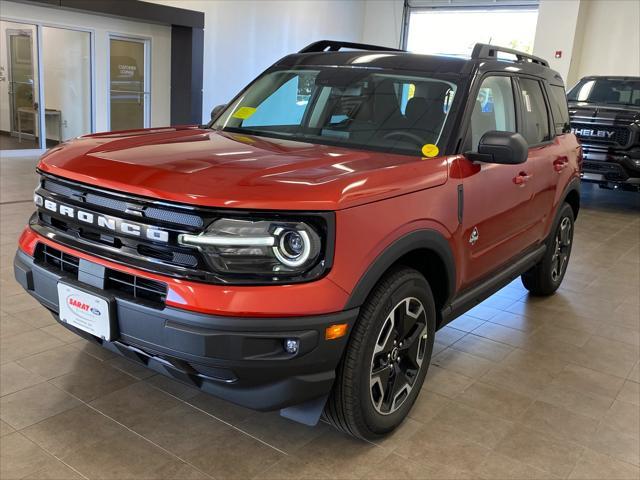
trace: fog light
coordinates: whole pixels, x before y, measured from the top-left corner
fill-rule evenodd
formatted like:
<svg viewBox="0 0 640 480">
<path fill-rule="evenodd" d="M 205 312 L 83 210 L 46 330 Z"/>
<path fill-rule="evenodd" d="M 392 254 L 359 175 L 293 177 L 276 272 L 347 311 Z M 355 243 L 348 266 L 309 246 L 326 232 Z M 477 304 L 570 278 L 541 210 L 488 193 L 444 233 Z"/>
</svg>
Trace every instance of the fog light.
<svg viewBox="0 0 640 480">
<path fill-rule="evenodd" d="M 290 354 L 295 354 L 298 352 L 299 348 L 299 340 L 297 339 L 286 339 L 284 343 L 284 347 L 286 352 Z"/>
</svg>

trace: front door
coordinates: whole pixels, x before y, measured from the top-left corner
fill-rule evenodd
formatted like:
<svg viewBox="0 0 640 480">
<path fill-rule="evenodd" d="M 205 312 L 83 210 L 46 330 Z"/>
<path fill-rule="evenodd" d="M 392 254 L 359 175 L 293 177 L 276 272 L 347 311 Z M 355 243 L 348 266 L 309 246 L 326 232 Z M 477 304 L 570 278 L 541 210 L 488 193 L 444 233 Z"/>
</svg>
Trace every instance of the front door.
<svg viewBox="0 0 640 480">
<path fill-rule="evenodd" d="M 465 256 L 462 268 L 463 287 L 477 281 L 500 265 L 505 263 L 534 243 L 536 222 L 531 213 L 533 170 L 534 166 L 530 160 L 520 165 L 481 164 L 472 162 L 462 155 L 457 164 L 463 187 L 464 207 L 459 243 Z M 487 132 L 493 130 L 514 132 L 518 130 L 516 110 L 516 86 L 511 76 L 496 75 L 485 77 L 482 82 L 472 111 L 469 136 L 472 150 L 476 151 L 481 137 Z"/>
<path fill-rule="evenodd" d="M 110 127 L 111 131 L 144 128 L 149 126 L 149 96 L 147 74 L 147 59 L 148 41 L 131 38 L 114 37 L 110 39 Z"/>
</svg>

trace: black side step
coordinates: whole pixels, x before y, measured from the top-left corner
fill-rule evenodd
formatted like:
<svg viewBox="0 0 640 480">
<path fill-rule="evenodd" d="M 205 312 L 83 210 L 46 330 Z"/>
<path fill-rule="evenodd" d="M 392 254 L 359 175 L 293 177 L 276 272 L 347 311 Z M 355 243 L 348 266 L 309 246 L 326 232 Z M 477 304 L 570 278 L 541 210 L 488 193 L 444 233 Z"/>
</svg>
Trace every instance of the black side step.
<svg viewBox="0 0 640 480">
<path fill-rule="evenodd" d="M 527 271 L 537 263 L 544 256 L 546 249 L 546 244 L 541 244 L 535 249 L 509 265 L 494 276 L 469 289 L 462 292 L 454 298 L 452 303 L 442 309 L 442 322 L 440 328 L 464 313 L 477 305 L 501 289 L 523 273 Z"/>
</svg>

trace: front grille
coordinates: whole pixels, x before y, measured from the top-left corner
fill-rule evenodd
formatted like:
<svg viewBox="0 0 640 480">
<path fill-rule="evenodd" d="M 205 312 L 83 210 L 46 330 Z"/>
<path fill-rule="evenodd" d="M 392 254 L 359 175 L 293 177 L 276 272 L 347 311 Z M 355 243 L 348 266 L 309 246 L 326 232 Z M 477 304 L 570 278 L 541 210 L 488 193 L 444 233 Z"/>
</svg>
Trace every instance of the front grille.
<svg viewBox="0 0 640 480">
<path fill-rule="evenodd" d="M 583 163 L 583 172 L 603 174 L 607 180 L 614 181 L 622 181 L 626 180 L 630 177 L 626 172 L 623 167 L 615 163 L 605 162 L 589 161 L 585 160 Z"/>
<path fill-rule="evenodd" d="M 71 199 L 80 201 L 88 207 L 95 206 L 114 211 L 120 214 L 124 214 L 130 206 L 132 202 L 92 192 L 90 188 L 84 188 L 79 185 L 70 186 L 58 181 L 49 179 L 45 179 L 42 183 L 43 188 L 48 191 L 62 196 Z M 150 206 L 140 208 L 143 217 L 170 223 L 187 227 L 202 227 L 204 223 L 202 218 L 198 215 Z"/>
<path fill-rule="evenodd" d="M 45 244 L 40 244 L 37 251 L 36 256 L 41 262 L 54 268 L 54 269 L 64 273 L 69 273 L 77 278 L 79 266 L 79 261 L 78 257 L 73 256 L 51 247 Z"/>
<path fill-rule="evenodd" d="M 613 145 L 621 147 L 625 147 L 628 145 L 631 135 L 631 131 L 629 127 L 625 126 L 618 126 L 600 125 L 588 123 L 572 123 L 571 125 L 578 137 L 583 141 L 590 143 L 595 143 L 605 145 Z M 582 130 L 611 132 L 614 134 L 609 137 L 599 137 L 595 135 L 584 135 L 579 132 Z"/>
<path fill-rule="evenodd" d="M 165 283 L 111 269 L 105 269 L 105 290 L 114 292 L 122 296 L 145 302 L 160 309 L 164 307 L 167 294 L 167 287 Z M 36 246 L 35 257 L 36 262 L 62 274 L 67 278 L 78 280 L 79 267 L 80 261 L 78 257 L 65 253 L 46 244 L 41 243 Z"/>
</svg>

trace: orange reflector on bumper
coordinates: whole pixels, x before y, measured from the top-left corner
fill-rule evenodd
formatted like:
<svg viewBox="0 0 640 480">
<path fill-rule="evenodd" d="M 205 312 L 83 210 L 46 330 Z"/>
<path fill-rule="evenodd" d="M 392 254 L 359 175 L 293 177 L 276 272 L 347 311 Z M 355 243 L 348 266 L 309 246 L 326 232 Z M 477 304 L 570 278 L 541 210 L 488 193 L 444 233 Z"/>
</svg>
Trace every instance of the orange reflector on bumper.
<svg viewBox="0 0 640 480">
<path fill-rule="evenodd" d="M 328 340 L 337 339 L 343 337 L 347 332 L 348 328 L 348 324 L 336 324 L 330 326 L 326 328 L 325 333 L 325 339 Z"/>
</svg>

